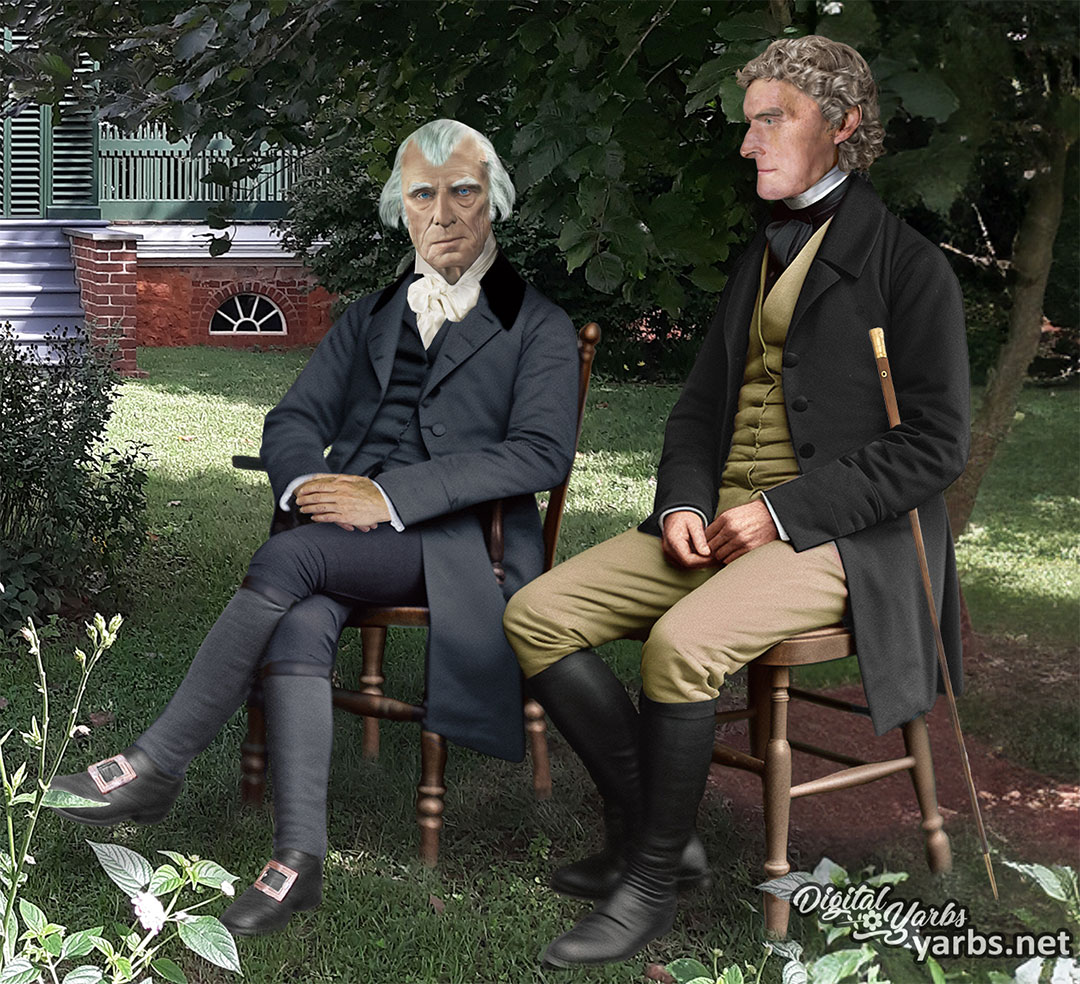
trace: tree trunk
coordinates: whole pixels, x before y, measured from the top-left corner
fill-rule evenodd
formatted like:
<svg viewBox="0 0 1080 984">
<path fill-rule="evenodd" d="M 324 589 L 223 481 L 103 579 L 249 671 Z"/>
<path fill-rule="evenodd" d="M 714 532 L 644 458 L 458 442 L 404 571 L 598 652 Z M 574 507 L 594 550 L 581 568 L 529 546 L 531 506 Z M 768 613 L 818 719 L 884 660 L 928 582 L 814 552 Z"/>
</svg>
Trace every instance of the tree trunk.
<svg viewBox="0 0 1080 984">
<path fill-rule="evenodd" d="M 1039 171 L 1032 180 L 1030 197 L 1014 242 L 1012 265 L 1014 274 L 1008 336 L 988 377 L 986 389 L 972 425 L 971 451 L 965 472 L 946 492 L 946 501 L 953 534 L 958 537 L 968 524 L 980 486 L 999 446 L 1008 433 L 1015 413 L 1026 371 L 1035 356 L 1041 333 L 1044 294 L 1053 257 L 1053 247 L 1063 207 L 1067 144 L 1062 134 L 1055 134 L 1047 166 Z"/>
</svg>

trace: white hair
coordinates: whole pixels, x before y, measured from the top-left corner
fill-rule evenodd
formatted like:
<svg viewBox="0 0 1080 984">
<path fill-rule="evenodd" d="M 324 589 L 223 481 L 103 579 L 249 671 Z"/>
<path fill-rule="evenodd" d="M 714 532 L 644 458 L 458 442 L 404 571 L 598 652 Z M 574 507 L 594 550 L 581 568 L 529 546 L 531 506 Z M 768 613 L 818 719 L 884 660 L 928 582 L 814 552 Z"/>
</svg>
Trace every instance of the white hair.
<svg viewBox="0 0 1080 984">
<path fill-rule="evenodd" d="M 508 218 L 511 213 L 515 198 L 513 183 L 489 140 L 475 129 L 455 120 L 439 119 L 423 125 L 404 139 L 397 150 L 391 174 L 381 192 L 379 202 L 379 217 L 386 226 L 393 228 L 399 225 L 406 228 L 408 224 L 403 205 L 403 192 L 401 180 L 401 163 L 406 147 L 414 142 L 426 160 L 436 166 L 441 166 L 465 138 L 472 137 L 479 146 L 488 178 L 488 191 L 491 220 Z"/>
</svg>

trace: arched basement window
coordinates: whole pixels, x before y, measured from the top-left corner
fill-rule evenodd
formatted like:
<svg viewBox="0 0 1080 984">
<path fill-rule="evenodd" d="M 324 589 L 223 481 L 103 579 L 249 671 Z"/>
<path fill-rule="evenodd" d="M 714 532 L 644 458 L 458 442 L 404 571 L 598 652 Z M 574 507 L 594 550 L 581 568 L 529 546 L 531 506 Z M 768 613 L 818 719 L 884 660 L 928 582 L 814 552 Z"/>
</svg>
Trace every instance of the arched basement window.
<svg viewBox="0 0 1080 984">
<path fill-rule="evenodd" d="M 240 293 L 231 296 L 222 302 L 212 317 L 210 325 L 210 332 L 216 334 L 286 334 L 285 318 L 279 307 L 267 297 L 252 293 Z"/>
</svg>

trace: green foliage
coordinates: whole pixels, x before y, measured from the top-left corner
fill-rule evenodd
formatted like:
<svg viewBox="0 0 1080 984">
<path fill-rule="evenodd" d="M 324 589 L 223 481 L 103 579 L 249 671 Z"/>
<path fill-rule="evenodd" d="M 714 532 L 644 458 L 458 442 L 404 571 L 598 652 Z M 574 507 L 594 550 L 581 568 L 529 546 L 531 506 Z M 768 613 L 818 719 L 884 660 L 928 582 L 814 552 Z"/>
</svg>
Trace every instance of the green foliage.
<svg viewBox="0 0 1080 984">
<path fill-rule="evenodd" d="M 1017 871 L 1035 883 L 1046 896 L 1061 904 L 1070 920 L 1080 928 L 1080 892 L 1076 870 L 1069 866 L 1059 865 L 1049 867 L 1039 864 L 1024 864 L 1005 860 L 1005 866 Z"/>
<path fill-rule="evenodd" d="M 121 845 L 89 842 L 107 876 L 130 897 L 135 916 L 130 928 L 119 924 L 117 945 L 104 936 L 103 925 L 68 933 L 67 927 L 50 921 L 43 910 L 25 896 L 30 881 L 25 868 L 34 861 L 29 852 L 42 806 L 92 806 L 101 804 L 50 788 L 72 737 L 89 677 L 106 651 L 114 645 L 123 619 L 117 615 L 107 624 L 99 613 L 87 625 L 91 654 L 75 649 L 75 662 L 81 675 L 58 747 L 51 747 L 50 692 L 38 633 L 31 619 L 21 631 L 35 660 L 41 704 L 41 723 L 33 716 L 29 731 L 21 733 L 25 745 L 31 749 L 37 776 L 34 792 L 20 791 L 28 777 L 27 761 L 10 774 L 3 746 L 11 735 L 10 729 L 0 740 L 0 772 L 7 835 L 0 850 L 0 881 L 4 885 L 0 933 L 0 984 L 30 984 L 45 979 L 66 984 L 98 984 L 107 978 L 112 984 L 147 983 L 149 969 L 173 984 L 186 984 L 187 978 L 175 961 L 157 956 L 164 944 L 177 937 L 191 950 L 213 964 L 239 974 L 241 970 L 234 940 L 217 917 L 191 912 L 224 895 L 233 896 L 235 877 L 212 861 L 191 858 L 165 850 L 170 862 L 155 869 L 141 854 Z M 189 889 L 205 894 L 206 886 L 215 890 L 213 896 L 181 910 L 176 907 L 182 891 Z M 104 959 L 105 971 L 95 964 L 77 962 L 97 951 Z M 21 840 L 17 845 L 16 817 L 26 814 Z M 161 935 L 171 922 L 172 935 Z"/>
<path fill-rule="evenodd" d="M 90 595 L 113 583 L 140 547 L 144 537 L 142 521 L 145 506 L 146 454 L 141 445 L 132 443 L 120 450 L 102 444 L 118 380 L 107 352 L 93 351 L 77 338 L 53 339 L 54 362 L 15 344 L 9 323 L 0 334 L 0 512 L 0 633 L 6 634 L 30 616 L 57 611 L 66 594 Z"/>
</svg>

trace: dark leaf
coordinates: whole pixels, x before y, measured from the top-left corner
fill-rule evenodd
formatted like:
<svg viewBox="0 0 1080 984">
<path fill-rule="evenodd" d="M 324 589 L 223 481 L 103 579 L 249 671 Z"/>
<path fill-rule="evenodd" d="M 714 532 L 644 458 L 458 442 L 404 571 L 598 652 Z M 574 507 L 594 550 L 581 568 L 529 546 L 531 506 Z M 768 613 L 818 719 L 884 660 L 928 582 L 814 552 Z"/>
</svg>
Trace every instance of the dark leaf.
<svg viewBox="0 0 1080 984">
<path fill-rule="evenodd" d="M 175 57 L 181 61 L 189 61 L 196 56 L 202 53 L 218 32 L 218 24 L 208 16 L 200 25 L 180 37 L 176 43 L 174 50 Z"/>
<path fill-rule="evenodd" d="M 614 293 L 623 279 L 623 263 L 619 257 L 610 252 L 604 252 L 592 258 L 586 266 L 586 281 L 593 288 L 603 293 Z"/>
</svg>

